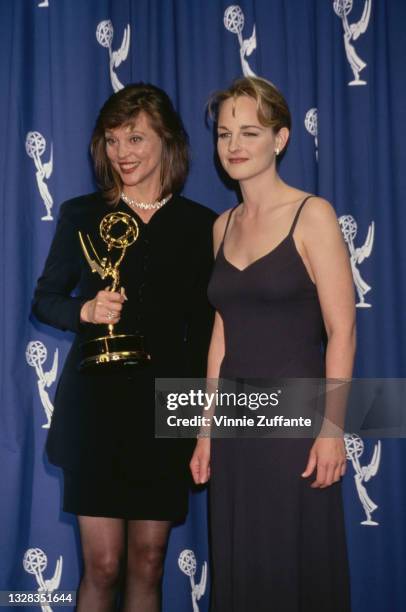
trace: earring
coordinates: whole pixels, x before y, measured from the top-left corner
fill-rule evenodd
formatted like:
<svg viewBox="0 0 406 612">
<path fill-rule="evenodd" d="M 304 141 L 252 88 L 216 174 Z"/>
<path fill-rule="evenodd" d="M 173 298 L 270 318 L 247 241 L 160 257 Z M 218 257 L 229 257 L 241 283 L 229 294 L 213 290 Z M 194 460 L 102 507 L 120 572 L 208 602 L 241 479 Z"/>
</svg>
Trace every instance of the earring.
<svg viewBox="0 0 406 612">
<path fill-rule="evenodd" d="M 276 156 L 278 156 L 280 151 L 278 146 L 277 148 L 276 146 L 275 152 Z"/>
</svg>

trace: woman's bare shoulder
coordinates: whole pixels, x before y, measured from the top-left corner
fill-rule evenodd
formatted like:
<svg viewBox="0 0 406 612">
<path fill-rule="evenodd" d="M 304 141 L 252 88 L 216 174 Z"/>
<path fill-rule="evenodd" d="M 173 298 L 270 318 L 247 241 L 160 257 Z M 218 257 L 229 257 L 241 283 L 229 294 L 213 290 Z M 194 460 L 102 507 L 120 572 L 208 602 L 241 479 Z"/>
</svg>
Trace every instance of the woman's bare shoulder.
<svg viewBox="0 0 406 612">
<path fill-rule="evenodd" d="M 303 216 L 303 223 L 307 224 L 308 223 L 318 225 L 328 223 L 337 223 L 337 218 L 336 213 L 331 203 L 327 200 L 321 197 L 312 195 L 311 197 L 304 207 L 302 214 Z"/>
<path fill-rule="evenodd" d="M 313 246 L 317 247 L 325 244 L 330 251 L 334 245 L 341 249 L 343 244 L 343 238 L 335 210 L 330 202 L 321 197 L 313 196 L 305 205 L 300 216 L 297 233 L 297 238 L 304 243 L 306 248 Z"/>
<path fill-rule="evenodd" d="M 219 215 L 214 224 L 213 229 L 214 235 L 215 237 L 220 234 L 223 235 L 230 214 L 234 207 L 233 207 L 226 210 Z"/>
<path fill-rule="evenodd" d="M 215 222 L 213 226 L 213 240 L 215 252 L 216 253 L 223 238 L 227 223 L 230 215 L 233 208 L 229 208 L 219 215 Z"/>
</svg>

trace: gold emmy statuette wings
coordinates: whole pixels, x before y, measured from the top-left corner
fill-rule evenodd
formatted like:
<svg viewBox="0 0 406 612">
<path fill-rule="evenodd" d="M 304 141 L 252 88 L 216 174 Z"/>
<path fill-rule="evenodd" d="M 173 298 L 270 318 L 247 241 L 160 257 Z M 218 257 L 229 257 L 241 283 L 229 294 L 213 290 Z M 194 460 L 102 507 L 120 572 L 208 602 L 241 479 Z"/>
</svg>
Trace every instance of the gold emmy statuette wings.
<svg viewBox="0 0 406 612">
<path fill-rule="evenodd" d="M 89 236 L 87 234 L 87 239 L 90 245 L 94 255 L 95 259 L 90 256 L 82 235 L 79 230 L 79 237 L 82 249 L 86 259 L 93 273 L 98 273 L 103 280 L 107 276 L 108 272 L 106 268 L 106 260 L 101 260 L 97 254 Z"/>
</svg>

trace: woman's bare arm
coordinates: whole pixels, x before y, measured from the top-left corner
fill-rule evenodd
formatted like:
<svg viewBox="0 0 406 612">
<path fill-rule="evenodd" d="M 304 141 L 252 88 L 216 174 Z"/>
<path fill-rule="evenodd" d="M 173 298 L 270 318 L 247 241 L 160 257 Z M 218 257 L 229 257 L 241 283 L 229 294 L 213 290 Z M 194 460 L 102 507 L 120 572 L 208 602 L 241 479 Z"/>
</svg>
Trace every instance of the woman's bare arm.
<svg viewBox="0 0 406 612">
<path fill-rule="evenodd" d="M 295 237 L 316 285 L 327 335 L 326 364 L 326 377 L 329 381 L 333 379 L 348 380 L 352 375 L 356 341 L 355 336 L 355 305 L 353 281 L 348 253 L 334 210 L 328 202 L 320 198 L 309 201 L 303 210 Z M 310 454 L 308 464 L 302 476 L 307 477 L 317 468 L 317 477 L 312 486 L 323 488 L 339 480 L 344 473 L 346 465 L 345 448 L 342 436 L 328 437 L 323 434 L 316 439 Z M 337 405 L 329 406 L 327 402 L 325 417 L 326 422 L 338 424 L 342 422 Z"/>
<path fill-rule="evenodd" d="M 219 378 L 220 367 L 225 354 L 224 331 L 223 321 L 220 314 L 216 311 L 214 322 L 208 354 L 207 377 L 207 384 L 212 385 Z M 202 437 L 198 439 L 190 464 L 191 473 L 196 484 L 204 484 L 210 477 L 210 437 Z M 213 228 L 213 244 L 215 257 L 222 241 L 227 220 L 228 211 L 225 212 L 216 221 Z"/>
</svg>

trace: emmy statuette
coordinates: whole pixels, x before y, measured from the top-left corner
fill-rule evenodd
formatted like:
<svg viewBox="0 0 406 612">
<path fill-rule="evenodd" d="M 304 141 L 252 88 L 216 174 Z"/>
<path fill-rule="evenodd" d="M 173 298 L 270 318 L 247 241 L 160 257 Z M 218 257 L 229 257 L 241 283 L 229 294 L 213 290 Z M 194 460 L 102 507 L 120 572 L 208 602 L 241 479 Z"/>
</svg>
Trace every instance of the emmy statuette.
<svg viewBox="0 0 406 612">
<path fill-rule="evenodd" d="M 120 282 L 119 267 L 126 253 L 128 247 L 132 245 L 138 238 L 139 230 L 138 225 L 134 218 L 124 212 L 113 212 L 106 215 L 101 221 L 99 229 L 100 236 L 106 244 L 108 253 L 115 249 L 121 251 L 115 263 L 110 256 L 100 259 L 88 235 L 86 237 L 91 251 L 91 255 L 81 232 L 79 232 L 79 239 L 85 257 L 93 273 L 98 273 L 102 280 L 109 277 L 113 280 L 108 290 L 113 292 L 120 290 Z M 127 334 L 114 334 L 114 325 L 109 323 L 107 335 L 84 342 L 81 346 L 82 352 L 82 359 L 79 366 L 81 370 L 96 369 L 102 369 L 125 365 L 142 365 L 147 363 L 151 358 L 144 348 L 144 339 L 143 335 Z"/>
</svg>

